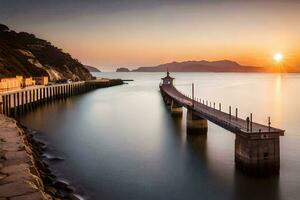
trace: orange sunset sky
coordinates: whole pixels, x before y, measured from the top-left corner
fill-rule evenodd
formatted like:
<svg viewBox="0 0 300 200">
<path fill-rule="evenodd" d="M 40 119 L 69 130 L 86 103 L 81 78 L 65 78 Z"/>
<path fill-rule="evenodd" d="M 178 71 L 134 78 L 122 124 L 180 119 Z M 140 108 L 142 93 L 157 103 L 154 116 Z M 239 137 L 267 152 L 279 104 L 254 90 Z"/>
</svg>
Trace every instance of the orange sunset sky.
<svg viewBox="0 0 300 200">
<path fill-rule="evenodd" d="M 111 71 L 119 67 L 128 67 L 132 69 L 141 66 L 148 66 L 175 61 L 198 60 L 213 60 L 230 59 L 245 65 L 266 66 L 274 66 L 273 54 L 280 52 L 284 55 L 283 64 L 288 67 L 300 68 L 300 1 L 289 0 L 285 1 L 273 1 L 269 0 L 255 1 L 245 1 L 223 0 L 203 1 L 189 0 L 185 1 L 173 0 L 158 0 L 148 1 L 144 0 L 98 1 L 49 1 L 45 2 L 31 0 L 33 1 L 0 1 L 0 18 L 2 23 L 17 31 L 24 31 L 32 33 L 41 38 L 48 40 L 85 64 L 95 66 L 105 71 Z"/>
</svg>

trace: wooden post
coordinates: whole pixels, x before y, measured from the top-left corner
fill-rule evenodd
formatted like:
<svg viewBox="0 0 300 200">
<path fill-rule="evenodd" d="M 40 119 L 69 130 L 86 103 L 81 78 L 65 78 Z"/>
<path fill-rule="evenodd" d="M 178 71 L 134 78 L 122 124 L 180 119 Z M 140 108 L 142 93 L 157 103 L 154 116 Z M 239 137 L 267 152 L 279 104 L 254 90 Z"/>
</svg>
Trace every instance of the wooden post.
<svg viewBox="0 0 300 200">
<path fill-rule="evenodd" d="M 25 97 L 24 102 L 25 100 L 24 107 L 24 111 L 25 113 L 28 109 L 28 92 L 26 89 L 25 93 Z"/>
<path fill-rule="evenodd" d="M 215 109 L 215 101 L 213 104 L 213 108 Z"/>
<path fill-rule="evenodd" d="M 236 115 L 236 121 L 238 118 L 238 108 L 236 108 L 236 112 L 235 117 Z"/>
<path fill-rule="evenodd" d="M 9 104 L 8 105 L 9 111 L 8 112 L 8 116 L 10 116 L 11 112 L 10 114 L 11 108 L 11 94 L 8 95 L 9 99 Z"/>
<path fill-rule="evenodd" d="M 58 99 L 57 98 L 57 86 L 55 86 L 54 89 L 54 100 Z"/>
<path fill-rule="evenodd" d="M 19 115 L 20 113 L 20 92 L 18 92 L 17 95 L 17 111 Z"/>
<path fill-rule="evenodd" d="M 66 98 L 66 86 L 65 85 L 63 86 L 64 90 L 63 88 L 64 98 Z"/>
<path fill-rule="evenodd" d="M 41 103 L 42 95 L 42 88 L 40 88 L 38 89 L 39 93 L 39 97 L 38 95 L 39 101 L 39 105 Z"/>
<path fill-rule="evenodd" d="M 8 95 L 5 95 L 5 113 L 8 117 L 9 113 L 9 107 L 8 109 L 9 104 L 8 99 L 9 101 Z"/>
<path fill-rule="evenodd" d="M 252 113 L 250 113 L 250 132 L 252 132 Z"/>
<path fill-rule="evenodd" d="M 40 93 L 38 88 L 36 91 L 36 104 L 38 107 L 39 103 L 39 97 Z"/>
<path fill-rule="evenodd" d="M 37 90 L 37 94 L 38 106 L 40 104 L 41 98 L 41 88 L 38 88 Z"/>
<path fill-rule="evenodd" d="M 16 97 L 16 93 L 13 94 L 14 110 L 13 108 L 14 112 L 13 114 L 16 115 L 17 114 L 17 110 L 16 101 L 17 103 Z"/>
<path fill-rule="evenodd" d="M 50 95 L 51 101 L 54 99 L 54 86 L 50 88 Z"/>
<path fill-rule="evenodd" d="M 3 96 L 4 100 L 3 101 L 3 112 L 6 116 L 7 114 L 7 95 Z"/>
<path fill-rule="evenodd" d="M 49 87 L 44 88 L 46 89 L 46 96 L 45 101 L 48 101 L 49 97 Z"/>
<path fill-rule="evenodd" d="M 6 114 L 6 97 L 4 96 L 2 96 L 2 112 L 5 116 Z"/>
<path fill-rule="evenodd" d="M 249 117 L 246 118 L 247 128 L 247 133 L 249 130 Z"/>
<path fill-rule="evenodd" d="M 22 90 L 21 95 L 21 111 L 23 115 L 25 109 L 24 100 L 24 93 Z"/>
<path fill-rule="evenodd" d="M 44 86 L 42 89 L 42 102 L 44 102 L 46 97 L 46 88 Z"/>
<path fill-rule="evenodd" d="M 194 108 L 194 83 L 192 83 L 192 105 Z"/>
<path fill-rule="evenodd" d="M 270 117 L 268 117 L 268 127 L 270 133 L 271 124 Z"/>
<path fill-rule="evenodd" d="M 29 101 L 30 109 L 32 109 L 32 98 L 33 94 L 32 96 L 32 90 L 29 90 Z"/>
<path fill-rule="evenodd" d="M 221 111 L 221 103 L 219 103 L 219 111 Z"/>
<path fill-rule="evenodd" d="M 1 96 L 2 100 L 2 104 L 1 107 L 2 105 L 1 109 L 1 113 L 4 114 L 5 114 L 5 97 L 3 96 Z"/>
<path fill-rule="evenodd" d="M 39 105 L 39 97 L 40 93 L 38 88 L 36 91 L 36 101 L 37 101 L 36 105 Z"/>
<path fill-rule="evenodd" d="M 231 106 L 229 106 L 229 116 L 231 120 Z"/>
</svg>

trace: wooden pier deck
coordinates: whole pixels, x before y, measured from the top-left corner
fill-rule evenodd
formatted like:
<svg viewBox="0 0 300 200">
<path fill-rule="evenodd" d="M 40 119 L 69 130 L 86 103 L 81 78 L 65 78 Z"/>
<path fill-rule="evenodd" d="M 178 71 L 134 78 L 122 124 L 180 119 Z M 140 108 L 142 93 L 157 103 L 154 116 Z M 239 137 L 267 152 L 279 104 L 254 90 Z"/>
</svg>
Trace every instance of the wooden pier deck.
<svg viewBox="0 0 300 200">
<path fill-rule="evenodd" d="M 245 120 L 221 111 L 217 109 L 196 101 L 191 98 L 186 96 L 180 92 L 171 84 L 162 84 L 160 87 L 162 93 L 163 93 L 176 102 L 176 103 L 193 111 L 194 114 L 200 117 L 208 120 L 234 133 L 253 135 L 254 134 L 259 134 L 263 135 L 265 133 L 272 134 L 276 134 L 283 135 L 285 131 L 277 128 L 275 128 L 270 126 L 252 122 L 252 127 L 250 122 L 247 129 L 247 121 Z"/>
</svg>

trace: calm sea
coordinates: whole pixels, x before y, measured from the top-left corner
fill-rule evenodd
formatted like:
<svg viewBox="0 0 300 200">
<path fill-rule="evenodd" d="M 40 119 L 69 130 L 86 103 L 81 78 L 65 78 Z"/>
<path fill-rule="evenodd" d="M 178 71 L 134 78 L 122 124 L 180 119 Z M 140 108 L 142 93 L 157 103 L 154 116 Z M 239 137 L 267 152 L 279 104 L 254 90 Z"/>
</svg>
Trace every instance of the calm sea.
<svg viewBox="0 0 300 200">
<path fill-rule="evenodd" d="M 48 144 L 48 153 L 55 156 L 61 156 L 66 160 L 52 163 L 51 167 L 57 175 L 75 187 L 77 192 L 85 198 L 94 200 L 103 199 L 153 200 L 158 199 L 168 200 L 203 199 L 217 200 L 222 199 L 253 199 L 292 200 L 300 199 L 300 74 L 256 74 L 228 73 L 172 73 L 177 88 L 186 93 L 191 93 L 191 83 L 195 83 L 196 97 L 217 103 L 222 102 L 222 110 L 228 110 L 229 104 L 233 108 L 238 107 L 240 116 L 245 118 L 252 112 L 254 121 L 266 124 L 269 115 L 273 126 L 287 130 L 285 136 L 280 139 L 281 157 L 281 164 L 280 175 L 266 178 L 256 178 L 248 176 L 235 169 L 234 158 L 234 145 L 235 135 L 211 123 L 209 125 L 207 136 L 189 137 L 186 134 L 185 120 L 186 110 L 182 118 L 173 119 L 165 106 L 161 97 L 158 86 L 165 73 L 96 73 L 99 77 L 134 79 L 134 82 L 125 85 L 96 90 L 61 101 L 56 102 L 39 108 L 21 117 L 20 121 L 25 125 L 39 132 L 39 137 Z"/>
</svg>

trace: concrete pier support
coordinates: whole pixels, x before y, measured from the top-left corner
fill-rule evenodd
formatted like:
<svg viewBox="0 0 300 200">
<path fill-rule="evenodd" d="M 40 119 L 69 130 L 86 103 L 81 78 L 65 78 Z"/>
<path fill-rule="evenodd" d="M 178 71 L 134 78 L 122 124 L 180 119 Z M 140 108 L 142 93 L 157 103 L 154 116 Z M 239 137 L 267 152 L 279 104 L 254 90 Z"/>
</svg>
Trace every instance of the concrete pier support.
<svg viewBox="0 0 300 200">
<path fill-rule="evenodd" d="M 259 175 L 279 174 L 280 164 L 280 155 L 279 134 L 265 133 L 261 133 L 259 134 L 236 134 L 235 145 L 235 162 L 237 167 L 246 172 L 250 174 Z"/>
<path fill-rule="evenodd" d="M 165 103 L 166 104 L 168 109 L 171 109 L 171 105 L 173 100 L 167 95 L 166 94 L 162 94 L 163 99 Z"/>
<path fill-rule="evenodd" d="M 171 102 L 170 109 L 172 116 L 179 117 L 181 117 L 183 112 L 182 111 L 182 106 L 178 104 L 173 100 Z"/>
<path fill-rule="evenodd" d="M 187 125 L 186 123 L 187 129 L 187 134 L 206 134 L 208 129 L 208 125 L 207 120 L 196 115 L 195 114 L 192 110 L 188 110 L 187 113 Z"/>
</svg>

